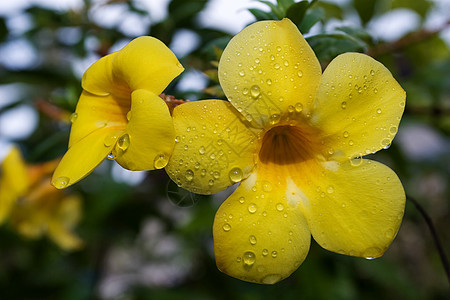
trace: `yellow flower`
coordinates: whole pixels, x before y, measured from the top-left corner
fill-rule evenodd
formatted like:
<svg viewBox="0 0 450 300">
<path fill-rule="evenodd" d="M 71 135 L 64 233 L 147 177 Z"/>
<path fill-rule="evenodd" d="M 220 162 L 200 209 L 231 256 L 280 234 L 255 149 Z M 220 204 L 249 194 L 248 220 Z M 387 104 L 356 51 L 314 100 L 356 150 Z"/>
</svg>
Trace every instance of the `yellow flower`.
<svg viewBox="0 0 450 300">
<path fill-rule="evenodd" d="M 250 25 L 232 39 L 224 51 L 219 64 L 219 80 L 229 101 L 209 100 L 186 103 L 174 109 L 173 116 L 178 141 L 166 170 L 173 180 L 183 187 L 201 194 L 216 193 L 237 182 L 242 182 L 228 199 L 221 205 L 216 215 L 213 230 L 216 261 L 220 270 L 234 277 L 253 282 L 272 284 L 290 275 L 304 260 L 309 250 L 311 236 L 324 248 L 337 253 L 368 258 L 380 257 L 395 237 L 403 216 L 405 201 L 404 191 L 396 174 L 383 164 L 360 157 L 379 150 L 389 145 L 396 134 L 405 103 L 405 93 L 389 72 L 382 64 L 363 54 L 349 53 L 341 55 L 333 60 L 322 74 L 320 65 L 312 50 L 291 20 L 285 19 L 281 21 L 263 21 Z"/>
<path fill-rule="evenodd" d="M 63 192 L 54 188 L 50 183 L 50 175 L 58 164 L 57 160 L 34 165 L 26 165 L 22 158 L 18 149 L 14 147 L 2 163 L 1 168 L 2 171 L 0 181 L 0 224 L 8 219 L 10 224 L 22 235 L 29 238 L 39 238 L 45 233 L 59 246 L 66 250 L 79 249 L 82 245 L 82 241 L 70 231 L 78 224 L 81 214 L 81 199 L 77 196 L 71 195 L 67 195 Z"/>
<path fill-rule="evenodd" d="M 87 175 L 101 163 L 108 155 L 123 167 L 130 170 L 149 170 L 163 168 L 167 163 L 174 144 L 174 130 L 171 116 L 168 108 L 164 101 L 158 96 L 176 76 L 184 70 L 173 53 L 160 41 L 147 36 L 138 38 L 132 41 L 121 50 L 106 56 L 94 63 L 84 74 L 82 80 L 83 91 L 78 102 L 76 110 L 71 119 L 72 125 L 69 142 L 69 148 L 54 173 L 52 183 L 56 188 L 65 188 L 75 183 Z"/>
</svg>

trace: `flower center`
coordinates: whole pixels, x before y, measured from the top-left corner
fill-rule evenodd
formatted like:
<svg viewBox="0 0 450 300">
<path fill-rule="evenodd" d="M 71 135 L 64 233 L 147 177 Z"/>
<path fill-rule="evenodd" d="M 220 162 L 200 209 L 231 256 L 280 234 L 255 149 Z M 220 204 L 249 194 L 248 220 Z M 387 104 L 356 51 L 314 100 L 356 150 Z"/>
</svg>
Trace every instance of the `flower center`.
<svg viewBox="0 0 450 300">
<path fill-rule="evenodd" d="M 302 128 L 298 126 L 282 125 L 269 129 L 264 135 L 259 155 L 259 160 L 264 164 L 287 165 L 301 163 L 315 158 L 321 151 L 320 146 L 310 128 Z"/>
</svg>

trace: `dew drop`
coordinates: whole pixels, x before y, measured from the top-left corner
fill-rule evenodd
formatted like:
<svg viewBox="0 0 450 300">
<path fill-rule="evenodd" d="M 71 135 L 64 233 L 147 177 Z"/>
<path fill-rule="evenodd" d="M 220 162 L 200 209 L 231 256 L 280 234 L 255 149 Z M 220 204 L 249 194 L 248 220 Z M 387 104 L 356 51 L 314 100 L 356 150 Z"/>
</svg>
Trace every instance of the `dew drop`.
<svg viewBox="0 0 450 300">
<path fill-rule="evenodd" d="M 255 263 L 256 257 L 254 253 L 250 251 L 248 251 L 244 253 L 243 258 L 244 264 L 248 266 L 252 266 Z"/>
<path fill-rule="evenodd" d="M 199 152 L 201 155 L 205 154 L 206 150 L 204 146 L 202 146 L 199 148 Z"/>
<path fill-rule="evenodd" d="M 267 256 L 269 252 L 267 249 L 263 249 L 262 251 L 262 255 L 265 256 Z"/>
<path fill-rule="evenodd" d="M 376 88 L 374 88 L 373 91 L 375 94 L 378 93 L 378 89 Z"/>
<path fill-rule="evenodd" d="M 343 101 L 341 104 L 341 108 L 344 109 L 346 109 L 347 105 L 347 102 Z"/>
<path fill-rule="evenodd" d="M 295 106 L 295 110 L 298 112 L 302 112 L 303 110 L 303 105 L 300 103 L 296 103 Z"/>
<path fill-rule="evenodd" d="M 131 119 L 132 114 L 131 110 L 127 112 L 126 117 L 129 122 Z"/>
<path fill-rule="evenodd" d="M 115 157 L 112 152 L 107 155 L 107 159 L 111 160 L 115 160 Z"/>
<path fill-rule="evenodd" d="M 239 201 L 242 205 L 244 203 L 245 199 L 246 198 L 242 196 L 239 198 Z"/>
<path fill-rule="evenodd" d="M 194 177 L 194 172 L 192 170 L 188 169 L 187 171 L 186 169 L 185 176 L 187 181 L 192 181 Z"/>
<path fill-rule="evenodd" d="M 104 144 L 106 147 L 110 147 L 112 145 L 116 142 L 118 137 L 116 132 L 112 132 L 114 133 L 108 133 L 104 139 Z"/>
<path fill-rule="evenodd" d="M 276 258 L 278 253 L 276 252 L 278 251 L 272 251 L 271 256 L 274 258 Z"/>
<path fill-rule="evenodd" d="M 298 77 L 302 77 L 303 75 L 303 73 L 300 69 L 297 73 Z"/>
<path fill-rule="evenodd" d="M 168 160 L 165 154 L 160 154 L 156 156 L 154 160 L 154 165 L 155 169 L 161 169 L 165 167 L 167 165 L 168 161 Z"/>
<path fill-rule="evenodd" d="M 214 184 L 214 180 L 212 179 L 211 179 L 208 181 L 208 185 L 211 186 L 215 185 Z"/>
<path fill-rule="evenodd" d="M 357 157 L 355 158 L 350 161 L 351 165 L 357 167 L 355 166 L 359 166 L 361 165 L 363 160 L 362 157 Z"/>
<path fill-rule="evenodd" d="M 55 179 L 52 183 L 52 185 L 59 189 L 61 189 L 65 188 L 68 184 L 70 180 L 68 177 L 63 176 Z"/>
<path fill-rule="evenodd" d="M 347 143 L 351 146 L 355 145 L 354 144 L 353 140 L 351 140 Z"/>
<path fill-rule="evenodd" d="M 130 145 L 130 138 L 129 134 L 123 134 L 118 140 L 117 145 L 122 151 L 126 151 Z"/>
<path fill-rule="evenodd" d="M 272 125 L 277 124 L 280 120 L 281 116 L 278 114 L 272 114 L 269 119 L 269 123 Z"/>
<path fill-rule="evenodd" d="M 382 112 L 382 111 L 379 107 L 376 112 L 379 114 L 383 113 Z"/>
<path fill-rule="evenodd" d="M 283 212 L 284 208 L 283 204 L 279 203 L 276 205 L 276 209 L 281 212 L 282 210 Z"/>
<path fill-rule="evenodd" d="M 70 118 L 70 122 L 73 123 L 77 120 L 78 116 L 78 113 L 75 112 L 71 114 Z"/>
<path fill-rule="evenodd" d="M 363 253 L 363 257 L 367 259 L 373 259 L 379 256 L 381 251 L 379 248 L 375 247 L 369 247 L 371 248 L 367 248 Z"/>
<path fill-rule="evenodd" d="M 386 138 L 381 141 L 381 146 L 384 148 L 382 149 L 387 149 L 389 148 L 391 144 L 391 140 Z"/>
<path fill-rule="evenodd" d="M 280 67 L 280 66 L 277 62 L 275 65 L 274 63 L 274 68 L 277 69 L 281 68 Z"/>
<path fill-rule="evenodd" d="M 329 194 L 333 193 L 334 191 L 334 187 L 332 186 L 328 186 L 327 191 Z"/>
<path fill-rule="evenodd" d="M 242 92 L 245 96 L 246 95 L 249 93 L 249 90 L 246 88 L 244 88 Z"/>
<path fill-rule="evenodd" d="M 243 173 L 241 169 L 237 167 L 236 167 L 232 169 L 231 169 L 229 173 L 229 177 L 231 181 L 236 183 L 241 181 L 243 176 Z"/>
<path fill-rule="evenodd" d="M 348 131 L 344 131 L 343 136 L 345 138 L 347 138 L 349 135 Z"/>
<path fill-rule="evenodd" d="M 245 73 L 242 69 L 240 72 L 239 70 L 239 74 L 241 77 L 245 76 Z"/>
<path fill-rule="evenodd" d="M 249 203 L 248 210 L 249 212 L 253 214 L 254 213 L 257 211 L 257 205 L 255 203 L 251 203 L 250 205 Z"/>
<path fill-rule="evenodd" d="M 229 223 L 225 223 L 222 228 L 223 228 L 224 231 L 227 232 L 231 230 L 231 225 Z"/>
<path fill-rule="evenodd" d="M 370 75 L 373 76 L 375 75 L 375 71 L 374 70 L 370 70 Z"/>
<path fill-rule="evenodd" d="M 255 245 L 257 242 L 257 240 L 255 236 L 254 235 L 250 235 L 249 238 L 249 240 L 250 244 Z"/>
<path fill-rule="evenodd" d="M 272 80 L 271 79 L 267 79 L 267 81 L 266 81 L 268 85 L 271 85 L 272 84 Z"/>
<path fill-rule="evenodd" d="M 286 67 L 289 66 L 289 62 L 286 60 L 285 59 L 284 64 Z"/>
<path fill-rule="evenodd" d="M 389 131 L 391 134 L 395 134 L 397 131 L 397 127 L 395 126 L 391 126 L 389 130 Z"/>
</svg>

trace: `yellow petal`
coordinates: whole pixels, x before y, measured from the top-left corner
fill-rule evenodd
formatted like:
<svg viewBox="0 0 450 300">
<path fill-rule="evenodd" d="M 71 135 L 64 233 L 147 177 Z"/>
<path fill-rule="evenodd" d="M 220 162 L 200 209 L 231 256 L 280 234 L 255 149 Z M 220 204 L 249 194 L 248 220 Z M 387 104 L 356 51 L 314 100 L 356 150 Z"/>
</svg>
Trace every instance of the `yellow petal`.
<svg viewBox="0 0 450 300">
<path fill-rule="evenodd" d="M 75 113 L 71 116 L 72 124 L 70 135 L 69 146 L 70 147 L 94 131 L 103 128 L 108 128 L 112 130 L 124 130 L 128 122 L 126 116 L 131 107 L 131 103 L 130 96 L 123 98 L 111 95 L 103 96 L 96 96 L 83 90 L 78 102 Z"/>
<path fill-rule="evenodd" d="M 293 23 L 288 18 L 281 21 L 267 21 L 257 22 L 247 27 L 235 36 L 229 43 L 223 53 L 219 65 L 219 77 L 221 85 L 230 102 L 248 119 L 261 126 L 270 125 L 284 118 L 290 118 L 294 114 L 303 113 L 308 114 L 312 106 L 320 80 L 321 72 L 321 67 L 314 53 Z"/>
<path fill-rule="evenodd" d="M 363 160 L 356 166 L 357 161 L 339 163 L 335 162 L 332 168 L 328 167 L 321 176 L 312 177 L 310 184 L 301 183 L 299 187 L 304 193 L 308 200 L 304 202 L 304 214 L 307 219 L 309 227 L 314 238 L 323 248 L 335 252 L 348 255 L 370 258 L 381 256 L 388 247 L 397 233 L 402 219 L 405 205 L 405 195 L 401 183 L 395 173 L 383 164 L 369 160 Z"/>
<path fill-rule="evenodd" d="M 104 56 L 94 63 L 87 69 L 83 75 L 82 80 L 82 88 L 92 94 L 100 96 L 104 96 L 108 95 L 112 93 L 118 93 L 125 87 L 125 83 L 121 81 L 122 89 L 116 87 L 115 80 L 113 76 L 113 67 L 112 62 L 117 53 L 117 52 L 111 54 Z"/>
<path fill-rule="evenodd" d="M 131 90 L 144 89 L 148 90 L 158 95 L 162 92 L 173 79 L 181 73 L 184 69 L 175 56 L 165 44 L 155 38 L 146 36 L 136 38 L 132 41 L 121 50 L 117 54 L 113 61 L 113 70 L 115 78 L 122 80 L 127 83 Z"/>
<path fill-rule="evenodd" d="M 347 53 L 339 56 L 332 61 L 324 72 L 318 94 L 316 106 L 311 118 L 313 125 L 320 128 L 325 136 L 325 142 L 330 148 L 329 153 L 335 152 L 335 159 L 339 157 L 351 158 L 368 154 L 389 146 L 397 131 L 401 116 L 404 110 L 406 96 L 404 91 L 384 66 L 367 55 L 354 53 Z"/>
<path fill-rule="evenodd" d="M 129 95 L 132 90 L 141 89 L 147 89 L 159 95 L 175 77 L 179 75 L 184 69 L 170 49 L 160 41 L 154 37 L 144 36 L 135 39 L 119 51 L 103 57 L 93 64 L 83 75 L 82 84 L 83 89 L 93 94 L 101 96 L 112 94 L 119 96 Z"/>
<path fill-rule="evenodd" d="M 8 217 L 15 201 L 26 192 L 29 187 L 29 180 L 26 166 L 18 148 L 13 147 L 2 163 L 1 165 L 0 190 L 0 225 Z"/>
<path fill-rule="evenodd" d="M 205 194 L 216 193 L 235 183 L 240 181 L 249 175 L 254 165 L 253 157 L 259 147 L 258 136 L 259 130 L 250 127 L 248 122 L 242 119 L 241 115 L 226 101 L 218 100 L 201 100 L 203 101 L 190 102 L 180 105 L 174 109 L 173 114 L 175 129 L 177 137 L 174 152 L 166 169 L 170 177 L 180 186 L 196 193 Z"/>
<path fill-rule="evenodd" d="M 286 199 L 286 185 L 273 185 L 268 182 L 264 181 L 265 177 L 255 173 L 241 183 L 234 193 L 221 205 L 216 215 L 213 228 L 215 257 L 218 268 L 228 275 L 247 281 L 268 284 L 273 284 L 287 277 L 298 268 L 305 258 L 309 250 L 310 242 L 310 233 L 305 219 L 300 211 L 298 203 L 288 203 Z"/>
<path fill-rule="evenodd" d="M 116 140 L 109 142 L 111 136 L 115 136 L 115 132 L 114 129 L 108 128 L 102 128 L 91 133 L 71 146 L 63 157 L 55 171 L 52 178 L 52 185 L 60 189 L 65 188 L 77 182 L 86 176 L 91 172 L 103 161 L 113 148 Z"/>
<path fill-rule="evenodd" d="M 129 120 L 128 124 L 124 133 L 118 140 L 114 149 L 113 154 L 120 165 L 129 170 L 150 170 L 163 168 L 167 163 L 173 149 L 175 134 L 172 118 L 167 105 L 160 97 L 146 90 L 136 90 L 131 95 L 132 101 L 131 112 L 128 116 Z"/>
<path fill-rule="evenodd" d="M 81 200 L 79 197 L 71 195 L 59 200 L 54 214 L 51 215 L 51 218 L 48 223 L 48 234 L 53 241 L 65 250 L 75 250 L 80 248 L 83 244 L 81 239 L 71 232 L 72 229 L 79 221 L 81 213 Z"/>
</svg>

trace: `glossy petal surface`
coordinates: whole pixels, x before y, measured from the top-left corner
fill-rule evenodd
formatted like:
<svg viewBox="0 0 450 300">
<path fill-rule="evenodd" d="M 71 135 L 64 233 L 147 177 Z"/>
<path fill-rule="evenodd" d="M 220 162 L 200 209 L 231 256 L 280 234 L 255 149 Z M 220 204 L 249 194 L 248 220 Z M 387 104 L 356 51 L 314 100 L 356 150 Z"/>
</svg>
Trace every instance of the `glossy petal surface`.
<svg viewBox="0 0 450 300">
<path fill-rule="evenodd" d="M 105 146 L 105 138 L 110 134 L 115 133 L 114 129 L 103 129 L 105 128 L 94 131 L 70 147 L 64 156 L 53 174 L 52 183 L 56 188 L 65 188 L 79 181 L 95 169 L 106 157 L 112 150 L 115 144 L 116 143 L 106 144 Z"/>
<path fill-rule="evenodd" d="M 380 163 L 368 160 L 338 163 L 331 168 L 325 169 L 320 176 L 309 176 L 312 184 L 308 185 L 297 178 L 293 180 L 306 196 L 307 200 L 302 202 L 305 216 L 314 239 L 325 249 L 342 254 L 369 258 L 380 257 L 390 244 L 397 233 L 403 216 L 405 204 L 405 195 L 401 183 L 396 175 L 391 169 Z"/>
<path fill-rule="evenodd" d="M 113 70 L 115 78 L 122 80 L 127 83 L 131 90 L 145 89 L 159 95 L 175 77 L 179 75 L 184 69 L 175 56 L 165 44 L 155 38 L 147 36 L 143 36 L 135 39 L 128 44 L 120 51 L 117 54 L 113 61 Z"/>
<path fill-rule="evenodd" d="M 126 129 L 121 137 L 119 137 L 113 152 L 117 162 L 126 169 L 133 170 L 147 170 L 160 169 L 166 165 L 173 149 L 175 133 L 172 119 L 168 107 L 162 99 L 156 95 L 146 90 L 135 90 L 131 96 L 132 100 L 131 111 Z M 128 140 L 123 143 L 123 139 L 128 136 Z"/>
<path fill-rule="evenodd" d="M 279 120 L 288 117 L 290 113 L 297 111 L 307 113 L 311 110 L 320 80 L 321 68 L 315 54 L 295 26 L 288 18 L 281 21 L 269 21 L 257 22 L 247 27 L 243 30 L 230 41 L 223 53 L 219 65 L 219 79 L 226 96 L 236 109 L 241 112 L 249 120 L 260 126 L 270 125 Z"/>
<path fill-rule="evenodd" d="M 286 185 L 273 185 L 258 173 L 254 173 L 248 179 L 244 180 L 234 193 L 222 204 L 216 215 L 213 228 L 215 256 L 218 268 L 227 274 L 242 280 L 266 284 L 273 284 L 289 276 L 304 260 L 309 250 L 310 242 L 310 233 L 305 219 L 301 213 L 298 204 L 288 203 L 286 199 Z"/>
<path fill-rule="evenodd" d="M 229 102 L 218 100 L 204 100 L 195 102 L 189 102 L 174 108 L 173 116 L 177 142 L 172 156 L 166 170 L 170 177 L 181 186 L 191 191 L 202 194 L 216 193 L 235 183 L 240 181 L 249 175 L 254 165 L 254 156 L 259 146 L 258 137 L 259 129 L 252 128 L 248 122 L 235 110 L 231 106 Z"/>
<path fill-rule="evenodd" d="M 94 131 L 101 129 L 114 130 L 124 130 L 128 122 L 126 116 L 131 107 L 130 96 L 124 98 L 114 97 L 112 95 L 102 96 L 97 96 L 87 92 L 83 91 L 81 95 L 75 112 L 72 116 L 73 123 L 71 128 L 69 144 L 69 148 L 75 143 L 79 141 Z"/>
<path fill-rule="evenodd" d="M 324 72 L 318 93 L 316 105 L 312 118 L 312 123 L 323 131 L 325 143 L 330 147 L 330 152 L 334 152 L 335 158 L 352 158 L 372 153 L 389 146 L 396 133 L 404 109 L 406 96 L 404 91 L 384 66 L 367 55 L 354 53 L 347 53 L 339 56 L 330 63 Z"/>
</svg>

